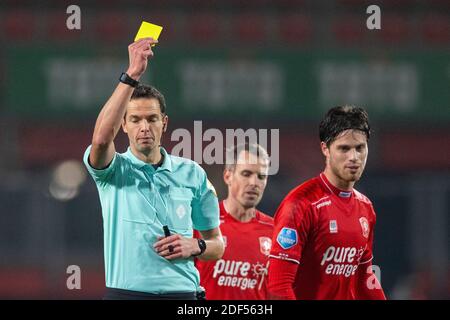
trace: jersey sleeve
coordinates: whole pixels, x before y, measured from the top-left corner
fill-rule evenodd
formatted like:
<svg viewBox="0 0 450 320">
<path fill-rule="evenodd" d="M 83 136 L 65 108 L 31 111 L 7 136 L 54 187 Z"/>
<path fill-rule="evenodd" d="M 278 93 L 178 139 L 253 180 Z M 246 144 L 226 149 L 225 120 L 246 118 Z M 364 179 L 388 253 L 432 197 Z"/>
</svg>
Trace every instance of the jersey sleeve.
<svg viewBox="0 0 450 320">
<path fill-rule="evenodd" d="M 196 238 L 201 238 L 201 235 L 199 231 L 194 229 L 193 232 L 193 237 Z"/>
<path fill-rule="evenodd" d="M 373 259 L 373 247 L 374 229 L 376 220 L 376 216 L 374 211 L 372 207 L 371 208 L 371 216 L 372 218 L 369 223 L 369 227 L 370 229 L 366 248 L 365 249 L 359 262 L 360 265 L 366 264 L 370 263 Z"/>
<path fill-rule="evenodd" d="M 192 204 L 192 217 L 194 229 L 201 231 L 213 229 L 218 227 L 220 223 L 219 218 L 219 205 L 217 196 L 214 188 L 207 178 L 206 172 L 202 168 L 198 167 L 200 175 L 200 184 L 195 197 Z"/>
<path fill-rule="evenodd" d="M 294 285 L 298 267 L 298 264 L 290 262 L 286 260 L 275 259 L 271 259 L 268 270 L 268 280 L 267 284 L 268 294 L 269 299 L 278 300 L 295 300 L 296 296 L 293 289 L 293 285 Z"/>
<path fill-rule="evenodd" d="M 387 299 L 381 284 L 374 271 L 373 270 L 372 263 L 371 261 L 359 266 L 356 272 L 356 300 L 385 300 Z"/>
<path fill-rule="evenodd" d="M 272 243 L 273 243 L 270 255 L 271 258 L 286 260 L 299 264 L 301 259 L 303 249 L 305 245 L 312 226 L 310 210 L 307 206 L 297 200 L 287 199 L 282 202 L 275 215 L 274 224 L 274 229 Z"/>
<path fill-rule="evenodd" d="M 376 274 L 374 273 L 372 265 L 373 255 L 374 228 L 376 223 L 376 215 L 372 205 L 370 203 L 369 214 L 369 234 L 366 248 L 361 257 L 356 274 L 356 299 L 361 300 L 387 300 L 378 278 Z"/>
<path fill-rule="evenodd" d="M 116 152 L 110 164 L 105 168 L 101 169 L 97 169 L 91 166 L 89 160 L 89 156 L 91 151 L 92 145 L 90 145 L 86 150 L 83 157 L 83 161 L 89 173 L 92 177 L 96 183 L 96 184 L 100 186 L 104 186 L 108 184 L 111 180 L 117 170 L 117 168 L 120 164 L 120 160 L 118 155 Z"/>
<path fill-rule="evenodd" d="M 377 276 L 374 272 L 372 264 L 373 256 L 373 240 L 375 220 L 371 224 L 371 228 L 368 241 L 368 245 L 361 258 L 359 264 L 356 274 L 356 299 L 361 300 L 386 300 L 386 297 L 380 282 Z"/>
</svg>

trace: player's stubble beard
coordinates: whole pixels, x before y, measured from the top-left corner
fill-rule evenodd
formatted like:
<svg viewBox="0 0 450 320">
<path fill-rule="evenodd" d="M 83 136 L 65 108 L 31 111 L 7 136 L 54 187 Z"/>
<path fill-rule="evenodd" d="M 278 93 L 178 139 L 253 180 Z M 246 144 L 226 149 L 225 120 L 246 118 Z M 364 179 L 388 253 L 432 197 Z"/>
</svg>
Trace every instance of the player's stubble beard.
<svg viewBox="0 0 450 320">
<path fill-rule="evenodd" d="M 257 204 L 258 205 L 262 198 L 262 194 L 261 194 L 254 200 L 246 200 L 244 194 L 242 194 L 240 203 L 243 208 L 245 209 L 256 208 Z"/>
<path fill-rule="evenodd" d="M 355 174 L 347 173 L 346 172 L 345 163 L 341 165 L 335 163 L 330 154 L 330 160 L 329 158 L 328 164 L 334 176 L 336 176 L 338 179 L 347 183 L 353 183 L 353 184 L 359 181 L 364 171 L 366 161 L 363 161 L 360 165 L 359 169 L 358 170 Z"/>
</svg>

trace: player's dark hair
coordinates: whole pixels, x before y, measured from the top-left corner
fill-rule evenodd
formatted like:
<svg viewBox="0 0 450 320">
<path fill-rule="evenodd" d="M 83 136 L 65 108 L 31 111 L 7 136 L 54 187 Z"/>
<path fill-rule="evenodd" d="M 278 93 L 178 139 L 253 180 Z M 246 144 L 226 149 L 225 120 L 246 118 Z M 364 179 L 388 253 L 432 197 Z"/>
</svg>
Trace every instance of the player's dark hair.
<svg viewBox="0 0 450 320">
<path fill-rule="evenodd" d="M 241 152 L 245 151 L 256 156 L 264 161 L 270 163 L 270 159 L 268 154 L 266 150 L 260 145 L 256 143 L 245 142 L 231 147 L 226 149 L 226 153 L 225 170 L 233 171 L 238 163 L 238 159 Z"/>
<path fill-rule="evenodd" d="M 362 131 L 366 136 L 368 141 L 370 137 L 371 131 L 367 112 L 361 107 L 345 105 L 346 106 L 338 106 L 329 110 L 321 122 L 319 128 L 319 133 L 320 141 L 326 143 L 328 147 L 340 133 L 346 130 L 350 129 Z"/>
<path fill-rule="evenodd" d="M 165 99 L 163 94 L 154 87 L 150 85 L 140 84 L 138 84 L 134 90 L 130 100 L 143 98 L 147 98 L 149 99 L 154 98 L 158 100 L 160 107 L 161 113 L 165 115 L 166 113 L 166 104 Z"/>
</svg>

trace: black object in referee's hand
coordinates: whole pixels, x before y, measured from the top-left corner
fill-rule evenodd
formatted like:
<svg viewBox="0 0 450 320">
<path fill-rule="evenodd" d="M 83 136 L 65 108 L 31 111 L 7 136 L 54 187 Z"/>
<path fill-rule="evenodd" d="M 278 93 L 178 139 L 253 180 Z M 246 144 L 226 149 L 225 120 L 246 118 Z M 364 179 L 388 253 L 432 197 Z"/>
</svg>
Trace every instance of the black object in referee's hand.
<svg viewBox="0 0 450 320">
<path fill-rule="evenodd" d="M 171 234 L 169 229 L 167 225 L 164 225 L 163 228 L 165 237 L 169 237 Z M 173 246 L 171 245 L 169 245 L 169 253 L 173 253 Z"/>
</svg>

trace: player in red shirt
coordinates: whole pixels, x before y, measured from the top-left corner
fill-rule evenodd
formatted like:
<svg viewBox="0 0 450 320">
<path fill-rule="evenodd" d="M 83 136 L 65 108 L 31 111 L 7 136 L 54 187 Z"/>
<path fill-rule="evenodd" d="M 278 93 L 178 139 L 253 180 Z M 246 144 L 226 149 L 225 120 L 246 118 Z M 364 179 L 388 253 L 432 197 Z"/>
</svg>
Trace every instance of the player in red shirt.
<svg viewBox="0 0 450 320">
<path fill-rule="evenodd" d="M 376 216 L 371 201 L 352 187 L 363 173 L 368 153 L 368 140 L 370 136 L 370 128 L 367 113 L 362 108 L 349 106 L 331 108 L 321 123 L 320 128 L 321 149 L 326 159 L 326 166 L 324 172 L 300 185 L 289 193 L 279 206 L 275 216 L 273 244 L 270 256 L 268 283 L 271 299 L 386 299 L 380 284 L 372 271 L 372 249 Z"/>
<path fill-rule="evenodd" d="M 267 183 L 269 159 L 266 151 L 260 145 L 239 145 L 228 151 L 227 162 L 224 172 L 224 180 L 228 187 L 228 195 L 226 199 L 220 202 L 220 227 L 225 245 L 225 251 L 222 259 L 215 261 L 205 261 L 197 260 L 196 265 L 200 273 L 201 285 L 205 288 L 207 300 L 246 300 L 267 299 L 267 288 L 266 284 L 268 263 L 272 240 L 273 218 L 259 211 L 256 207 L 260 201 Z"/>
</svg>

